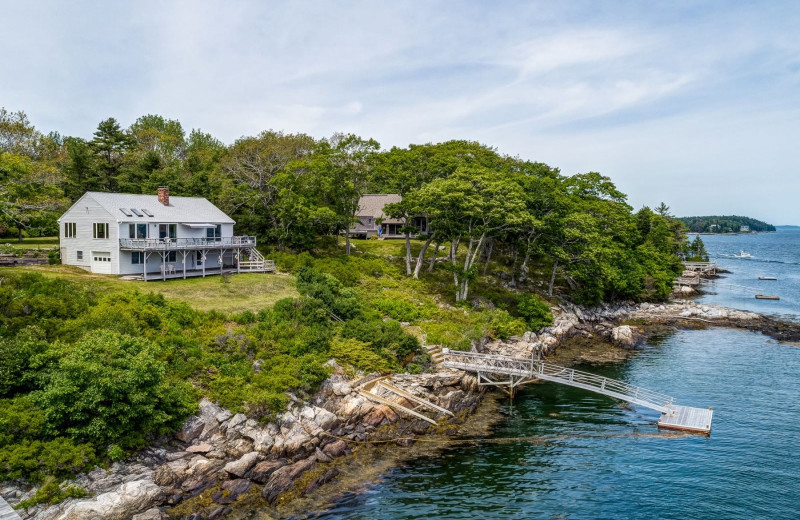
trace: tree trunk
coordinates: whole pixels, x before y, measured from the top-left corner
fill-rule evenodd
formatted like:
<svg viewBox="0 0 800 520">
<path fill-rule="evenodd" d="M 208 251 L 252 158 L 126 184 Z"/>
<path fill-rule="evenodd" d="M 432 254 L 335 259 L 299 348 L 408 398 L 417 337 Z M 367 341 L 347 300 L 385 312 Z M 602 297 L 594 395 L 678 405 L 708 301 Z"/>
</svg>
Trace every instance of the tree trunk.
<svg viewBox="0 0 800 520">
<path fill-rule="evenodd" d="M 426 251 L 429 246 L 435 237 L 435 232 L 429 236 L 429 237 L 423 245 L 418 256 L 416 264 L 414 268 L 413 277 L 416 279 L 418 279 L 424 260 Z"/>
<path fill-rule="evenodd" d="M 512 278 L 510 282 L 510 287 L 516 287 L 517 264 L 518 256 L 518 250 L 516 247 L 514 250 L 514 257 L 512 267 Z"/>
<path fill-rule="evenodd" d="M 520 282 L 524 282 L 527 278 L 528 270 L 528 266 L 527 266 L 530 256 L 528 251 L 526 248 L 526 253 L 522 264 L 520 268 L 520 276 L 519 278 Z"/>
<path fill-rule="evenodd" d="M 459 282 L 457 270 L 456 256 L 455 251 L 458 246 L 458 241 L 454 239 L 451 241 L 451 245 L 450 258 L 453 269 L 454 285 L 456 289 L 456 301 L 459 301 L 459 297 L 460 293 L 459 288 Z"/>
<path fill-rule="evenodd" d="M 405 241 L 406 253 L 405 257 L 406 271 L 407 276 L 410 276 L 412 274 L 411 261 L 411 254 L 410 231 L 408 230 L 408 226 L 406 226 L 405 237 Z"/>
<path fill-rule="evenodd" d="M 437 240 L 434 252 L 428 268 L 428 272 L 430 273 L 433 271 L 434 267 L 437 257 L 438 251 L 441 245 L 441 241 Z"/>
<path fill-rule="evenodd" d="M 553 267 L 549 284 L 548 291 L 548 296 L 552 296 L 553 292 L 554 282 L 558 265 L 558 260 L 556 257 Z"/>
<path fill-rule="evenodd" d="M 350 237 L 350 233 L 349 228 L 345 230 L 345 243 L 346 255 L 350 255 L 351 250 Z"/>
<path fill-rule="evenodd" d="M 23 242 L 23 233 L 22 226 L 20 225 L 18 225 L 18 242 L 21 243 Z"/>
<path fill-rule="evenodd" d="M 483 271 L 483 272 L 484 277 L 487 273 L 488 267 L 491 260 L 493 249 L 494 240 L 490 240 L 488 246 L 488 251 L 487 251 L 485 263 Z"/>
</svg>

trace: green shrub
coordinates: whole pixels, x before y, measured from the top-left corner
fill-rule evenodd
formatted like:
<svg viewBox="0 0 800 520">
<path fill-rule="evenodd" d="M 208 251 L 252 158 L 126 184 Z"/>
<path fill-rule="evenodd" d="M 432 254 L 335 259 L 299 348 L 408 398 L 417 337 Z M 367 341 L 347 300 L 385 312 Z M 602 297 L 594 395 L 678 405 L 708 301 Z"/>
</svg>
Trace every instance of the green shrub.
<svg viewBox="0 0 800 520">
<path fill-rule="evenodd" d="M 506 311 L 499 309 L 494 309 L 487 312 L 489 320 L 489 335 L 494 338 L 507 339 L 512 336 L 519 335 L 525 332 L 526 326 L 524 321 L 513 317 Z"/>
<path fill-rule="evenodd" d="M 531 330 L 535 331 L 552 324 L 553 318 L 549 305 L 535 294 L 525 294 L 520 299 L 517 305 L 517 314 L 526 320 L 528 326 Z"/>
<path fill-rule="evenodd" d="M 382 314 L 390 317 L 396 320 L 406 322 L 410 322 L 419 318 L 420 314 L 418 307 L 406 301 L 392 298 L 384 298 L 372 301 L 372 303 Z"/>
<path fill-rule="evenodd" d="M 90 332 L 74 345 L 62 348 L 64 355 L 55 366 L 43 391 L 36 395 L 36 400 L 47 420 L 46 429 L 53 435 L 67 435 L 74 439 L 104 445 L 114 443 L 125 449 L 143 447 L 150 436 L 170 432 L 179 427 L 185 417 L 195 409 L 192 392 L 184 383 L 167 383 L 165 379 L 166 365 L 156 359 L 156 347 L 148 340 L 106 331 Z"/>
<path fill-rule="evenodd" d="M 408 356 L 419 351 L 420 347 L 417 338 L 405 332 L 398 322 L 392 321 L 385 322 L 378 320 L 354 320 L 345 324 L 342 329 L 342 336 L 356 340 L 371 345 L 372 350 L 395 363 L 403 363 Z"/>
<path fill-rule="evenodd" d="M 25 390 L 33 390 L 37 373 L 31 369 L 31 364 L 35 362 L 35 358 L 46 351 L 48 347 L 45 333 L 40 327 L 29 326 L 20 331 L 16 336 L 9 338 L 0 338 L 0 397 L 9 396 L 17 392 Z"/>
<path fill-rule="evenodd" d="M 367 373 L 377 372 L 382 374 L 392 372 L 392 365 L 383 357 L 370 348 L 370 344 L 351 338 L 341 338 L 333 341 L 331 347 L 331 355 L 342 365 L 348 365 L 360 371 Z"/>
<path fill-rule="evenodd" d="M 16 507 L 20 509 L 27 509 L 39 504 L 56 504 L 68 498 L 83 498 L 88 496 L 84 488 L 77 486 L 69 486 L 62 488 L 53 477 L 49 477 L 34 494 L 31 498 L 20 502 Z"/>
<path fill-rule="evenodd" d="M 297 270 L 297 288 L 300 293 L 310 298 L 320 300 L 329 311 L 339 318 L 344 320 L 353 318 L 361 312 L 360 302 L 356 292 L 349 288 L 344 288 L 336 277 L 304 265 Z"/>
<path fill-rule="evenodd" d="M 26 440 L 0 448 L 0 481 L 24 479 L 33 482 L 40 482 L 49 476 L 57 478 L 65 478 L 90 469 L 96 461 L 94 447 L 88 444 L 78 444 L 67 438 L 58 437 L 49 441 L 31 440 Z"/>
</svg>

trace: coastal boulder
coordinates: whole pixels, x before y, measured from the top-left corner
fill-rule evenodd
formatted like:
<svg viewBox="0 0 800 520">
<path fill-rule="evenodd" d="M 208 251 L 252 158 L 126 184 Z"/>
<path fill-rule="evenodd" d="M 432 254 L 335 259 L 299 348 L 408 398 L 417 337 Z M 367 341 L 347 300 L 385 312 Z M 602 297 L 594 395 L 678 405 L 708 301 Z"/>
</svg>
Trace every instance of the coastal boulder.
<svg viewBox="0 0 800 520">
<path fill-rule="evenodd" d="M 259 454 L 258 452 L 252 452 L 247 454 L 246 454 L 239 459 L 225 465 L 224 470 L 228 473 L 237 477 L 241 478 L 256 464 Z"/>
<path fill-rule="evenodd" d="M 183 442 L 190 443 L 200 435 L 205 427 L 206 423 L 198 416 L 194 416 L 187 419 L 182 428 L 176 435 L 177 438 Z"/>
<path fill-rule="evenodd" d="M 615 346 L 628 349 L 632 349 L 637 345 L 638 341 L 637 335 L 631 327 L 627 325 L 622 325 L 612 329 L 611 334 L 612 341 Z"/>
</svg>

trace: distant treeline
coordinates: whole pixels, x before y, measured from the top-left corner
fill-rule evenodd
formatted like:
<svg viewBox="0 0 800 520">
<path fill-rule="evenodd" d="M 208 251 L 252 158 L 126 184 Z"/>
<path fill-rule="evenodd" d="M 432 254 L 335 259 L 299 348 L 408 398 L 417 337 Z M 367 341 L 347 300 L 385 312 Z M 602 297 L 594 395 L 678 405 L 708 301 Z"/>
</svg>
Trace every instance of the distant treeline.
<svg viewBox="0 0 800 520">
<path fill-rule="evenodd" d="M 776 231 L 774 226 L 765 222 L 752 218 L 740 216 L 694 216 L 692 217 L 683 217 L 678 219 L 689 228 L 689 232 L 704 233 L 734 233 L 750 231 L 753 232 L 772 232 Z"/>
</svg>

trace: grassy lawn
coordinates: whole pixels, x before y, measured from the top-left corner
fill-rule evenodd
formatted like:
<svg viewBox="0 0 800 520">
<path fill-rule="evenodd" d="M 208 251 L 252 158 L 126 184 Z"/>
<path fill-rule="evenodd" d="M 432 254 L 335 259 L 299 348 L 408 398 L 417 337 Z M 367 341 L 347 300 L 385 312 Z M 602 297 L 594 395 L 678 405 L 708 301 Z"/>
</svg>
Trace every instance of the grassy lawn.
<svg viewBox="0 0 800 520">
<path fill-rule="evenodd" d="M 14 249 L 26 250 L 33 249 L 56 249 L 59 245 L 59 239 L 56 235 L 55 237 L 24 238 L 22 244 L 15 238 L 0 238 L 0 245 L 9 245 Z"/>
<path fill-rule="evenodd" d="M 0 276 L 5 272 L 34 272 L 47 276 L 64 278 L 78 283 L 90 285 L 97 290 L 106 291 L 122 291 L 135 289 L 141 292 L 153 292 L 162 294 L 167 298 L 180 300 L 199 310 L 206 311 L 214 310 L 225 313 L 238 313 L 247 310 L 255 312 L 272 305 L 281 298 L 297 296 L 294 276 L 285 274 L 275 274 L 259 273 L 232 275 L 228 277 L 228 283 L 223 283 L 221 276 L 213 276 L 183 280 L 156 281 L 150 282 L 121 280 L 118 276 L 93 274 L 73 266 L 54 265 L 52 266 L 24 266 L 3 268 L 0 272 Z"/>
</svg>

